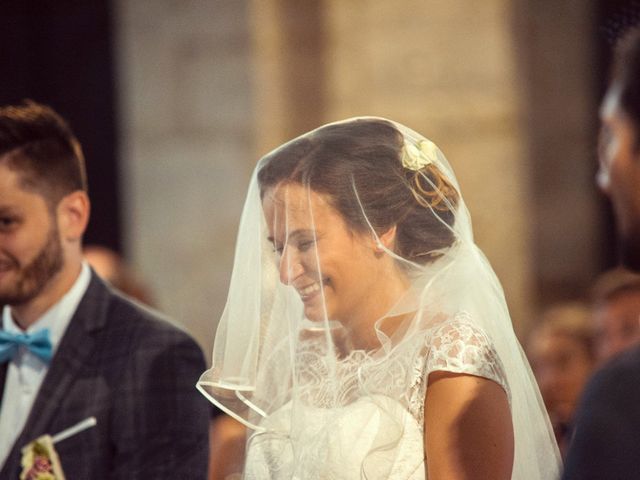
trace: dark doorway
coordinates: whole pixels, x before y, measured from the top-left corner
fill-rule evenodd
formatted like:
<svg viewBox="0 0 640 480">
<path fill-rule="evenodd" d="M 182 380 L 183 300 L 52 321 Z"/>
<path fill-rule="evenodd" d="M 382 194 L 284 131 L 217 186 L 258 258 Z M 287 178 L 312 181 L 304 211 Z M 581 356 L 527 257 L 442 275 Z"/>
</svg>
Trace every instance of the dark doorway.
<svg viewBox="0 0 640 480">
<path fill-rule="evenodd" d="M 82 0 L 70 1 L 48 0 L 9 0 L 0 2 L 0 64 L 3 68 L 0 77 L 0 103 L 4 105 L 17 103 L 27 98 L 50 105 L 67 120 L 82 144 L 86 159 L 92 208 L 91 220 L 85 238 L 85 243 L 99 243 L 121 251 L 121 229 L 120 225 L 115 94 L 111 5 L 107 0 Z"/>
</svg>

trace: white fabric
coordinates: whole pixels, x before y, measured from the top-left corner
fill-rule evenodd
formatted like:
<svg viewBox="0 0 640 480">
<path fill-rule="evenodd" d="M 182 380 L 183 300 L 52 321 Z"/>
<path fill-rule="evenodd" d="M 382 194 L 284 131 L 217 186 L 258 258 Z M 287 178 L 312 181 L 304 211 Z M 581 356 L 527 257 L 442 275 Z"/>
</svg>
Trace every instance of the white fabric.
<svg viewBox="0 0 640 480">
<path fill-rule="evenodd" d="M 514 333 L 502 288 L 486 258 L 474 243 L 471 221 L 451 166 L 436 145 L 406 127 L 388 120 L 366 117 L 329 124 L 289 142 L 261 159 L 252 178 L 240 225 L 227 304 L 216 333 L 212 368 L 203 374 L 197 387 L 213 402 L 252 429 L 247 446 L 246 475 L 250 478 L 280 479 L 297 478 L 425 478 L 424 439 L 424 404 L 428 373 L 438 370 L 481 376 L 497 382 L 507 394 L 514 431 L 515 451 L 513 480 L 547 480 L 559 477 L 559 454 L 536 383 Z"/>
<path fill-rule="evenodd" d="M 2 403 L 0 409 L 0 466 L 3 465 L 16 439 L 25 425 L 40 387 L 48 370 L 48 365 L 35 355 L 25 348 L 20 348 L 15 358 L 8 363 Z M 90 269 L 87 264 L 83 263 L 80 274 L 68 292 L 36 321 L 25 330 L 30 334 L 45 328 L 49 329 L 54 354 L 78 305 L 85 293 L 90 281 Z M 25 333 L 15 322 L 9 306 L 5 306 L 2 315 L 3 329 L 12 333 Z"/>
<path fill-rule="evenodd" d="M 261 423 L 267 432 L 255 434 L 249 440 L 249 456 L 245 473 L 246 479 L 285 479 L 296 478 L 313 480 L 361 478 L 363 471 L 368 472 L 366 479 L 426 479 L 426 468 L 424 462 L 423 411 L 428 375 L 435 370 L 469 374 L 487 378 L 501 385 L 510 397 L 502 364 L 486 334 L 476 327 L 465 312 L 461 312 L 458 316 L 432 328 L 425 333 L 424 341 L 418 344 L 411 370 L 407 372 L 403 363 L 395 362 L 396 369 L 389 372 L 389 380 L 408 375 L 411 379 L 407 398 L 400 402 L 389 396 L 379 395 L 360 398 L 353 403 L 333 409 L 302 406 L 307 425 L 298 438 L 288 441 L 284 433 L 292 430 L 290 423 L 292 403 L 288 403 Z M 343 360 L 345 369 L 358 370 L 370 360 L 364 351 Z M 298 462 L 293 462 L 293 443 L 307 446 L 306 451 L 313 456 Z M 370 453 L 380 434 L 387 437 L 380 443 L 392 446 L 391 450 L 383 450 L 377 454 Z M 278 470 L 281 464 L 298 467 L 296 471 Z M 336 427 L 328 431 L 322 431 L 328 422 Z M 392 466 L 390 473 L 386 468 L 390 462 Z"/>
<path fill-rule="evenodd" d="M 302 434 L 290 440 L 272 433 L 257 433 L 250 439 L 245 477 L 250 480 L 273 479 L 305 479 L 310 480 L 362 478 L 363 469 L 369 472 L 367 479 L 425 479 L 425 469 L 423 459 L 423 444 L 421 427 L 407 411 L 398 406 L 396 401 L 387 397 L 364 397 L 351 404 L 335 409 L 304 407 L 304 414 L 307 419 L 306 429 Z M 263 426 L 269 431 L 290 430 L 291 404 L 287 404 L 264 422 Z M 389 442 L 396 443 L 397 428 L 403 429 L 400 440 L 391 452 L 382 451 L 377 455 L 370 454 L 380 432 L 389 432 Z M 304 458 L 294 462 L 293 444 L 313 447 L 304 449 Z M 387 409 L 398 410 L 399 418 L 391 418 L 385 413 Z M 329 422 L 334 426 L 328 437 L 324 426 Z M 388 461 L 393 463 L 390 473 L 387 472 Z"/>
</svg>

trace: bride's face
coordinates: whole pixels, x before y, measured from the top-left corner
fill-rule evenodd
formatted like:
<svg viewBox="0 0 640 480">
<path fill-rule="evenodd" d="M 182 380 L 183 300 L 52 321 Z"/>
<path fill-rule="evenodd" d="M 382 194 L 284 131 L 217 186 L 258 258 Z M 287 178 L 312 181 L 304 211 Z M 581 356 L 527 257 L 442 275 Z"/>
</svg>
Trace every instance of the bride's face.
<svg viewBox="0 0 640 480">
<path fill-rule="evenodd" d="M 268 235 L 277 254 L 281 282 L 296 289 L 304 305 L 305 316 L 311 320 L 317 321 L 325 319 L 337 320 L 346 325 L 354 325 L 383 314 L 376 311 L 384 307 L 385 285 L 387 280 L 379 275 L 390 258 L 376 250 L 375 242 L 372 236 L 355 232 L 347 226 L 342 216 L 330 204 L 327 197 L 295 183 L 279 185 L 266 191 L 263 200 L 263 207 L 268 227 Z"/>
</svg>

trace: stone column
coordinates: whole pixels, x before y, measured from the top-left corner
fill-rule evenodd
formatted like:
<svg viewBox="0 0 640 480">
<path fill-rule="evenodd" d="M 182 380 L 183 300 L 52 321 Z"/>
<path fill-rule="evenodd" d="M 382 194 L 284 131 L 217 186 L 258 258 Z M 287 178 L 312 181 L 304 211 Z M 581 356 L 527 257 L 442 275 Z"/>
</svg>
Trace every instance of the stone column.
<svg viewBox="0 0 640 480">
<path fill-rule="evenodd" d="M 252 61 L 247 4 L 240 0 L 199 1 L 195 0 L 118 0 L 115 5 L 119 75 L 124 197 L 127 253 L 151 285 L 160 308 L 189 329 L 209 353 L 213 342 L 215 329 L 226 299 L 239 218 L 254 160 L 253 86 L 251 82 Z"/>
</svg>

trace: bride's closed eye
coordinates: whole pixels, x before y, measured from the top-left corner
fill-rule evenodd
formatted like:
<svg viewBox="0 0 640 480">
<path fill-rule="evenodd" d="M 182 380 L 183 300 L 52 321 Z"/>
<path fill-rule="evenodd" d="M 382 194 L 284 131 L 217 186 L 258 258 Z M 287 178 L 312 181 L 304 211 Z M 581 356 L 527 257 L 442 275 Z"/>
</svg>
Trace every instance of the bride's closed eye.
<svg viewBox="0 0 640 480">
<path fill-rule="evenodd" d="M 314 239 L 310 239 L 312 240 L 301 240 L 297 242 L 296 246 L 297 250 L 301 252 L 305 252 L 309 250 L 316 243 Z"/>
<path fill-rule="evenodd" d="M 291 244 L 295 248 L 300 252 L 305 252 L 309 250 L 316 242 L 312 239 L 310 240 L 301 240 Z M 285 246 L 283 245 L 279 245 L 273 244 L 273 249 L 272 247 L 273 252 L 277 254 L 278 256 L 282 256 Z"/>
</svg>

